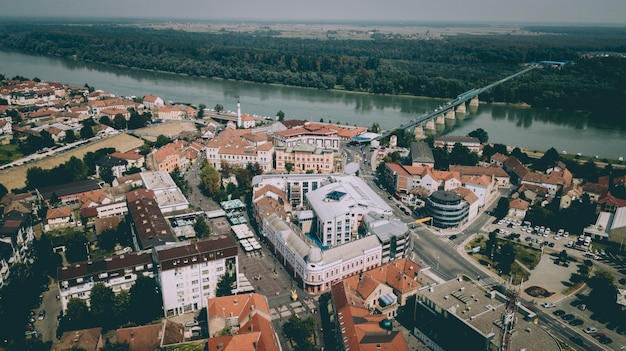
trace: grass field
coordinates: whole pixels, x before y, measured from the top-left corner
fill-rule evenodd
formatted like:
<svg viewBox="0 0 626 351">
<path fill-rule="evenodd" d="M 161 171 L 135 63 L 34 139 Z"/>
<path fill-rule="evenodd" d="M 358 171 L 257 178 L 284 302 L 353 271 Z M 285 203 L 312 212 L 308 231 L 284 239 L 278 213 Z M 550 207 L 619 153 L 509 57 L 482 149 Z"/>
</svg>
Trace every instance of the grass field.
<svg viewBox="0 0 626 351">
<path fill-rule="evenodd" d="M 76 149 L 54 156 L 41 159 L 29 164 L 15 167 L 0 172 L 0 183 L 10 190 L 23 188 L 26 184 L 26 173 L 28 168 L 35 167 L 39 167 L 43 169 L 51 169 L 67 161 L 73 156 L 82 159 L 87 152 L 93 152 L 99 149 L 106 148 L 114 148 L 118 151 L 123 152 L 139 147 L 144 143 L 141 139 L 134 137 L 124 133 L 120 133 L 112 137 L 104 139 Z"/>
<path fill-rule="evenodd" d="M 0 145 L 0 165 L 6 164 L 23 157 L 23 155 L 19 150 L 16 145 L 10 144 L 6 144 L 8 145 Z"/>
</svg>

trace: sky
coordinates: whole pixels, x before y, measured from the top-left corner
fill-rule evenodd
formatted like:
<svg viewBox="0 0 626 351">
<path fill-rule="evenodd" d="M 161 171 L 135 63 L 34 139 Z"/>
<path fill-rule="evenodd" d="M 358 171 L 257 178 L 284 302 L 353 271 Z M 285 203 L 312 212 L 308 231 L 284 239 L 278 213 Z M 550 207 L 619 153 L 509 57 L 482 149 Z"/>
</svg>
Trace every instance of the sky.
<svg viewBox="0 0 626 351">
<path fill-rule="evenodd" d="M 103 17 L 152 17 L 178 19 L 182 18 L 227 20 L 234 19 L 254 20 L 313 21 L 320 20 L 336 22 L 349 21 L 480 22 L 517 23 L 536 23 L 557 24 L 566 23 L 589 24 L 626 24 L 626 0 L 379 0 L 375 1 L 369 0 L 102 0 L 98 1 L 84 0 L 0 0 L 0 16 L 53 17 L 72 17 L 76 18 Z"/>
</svg>

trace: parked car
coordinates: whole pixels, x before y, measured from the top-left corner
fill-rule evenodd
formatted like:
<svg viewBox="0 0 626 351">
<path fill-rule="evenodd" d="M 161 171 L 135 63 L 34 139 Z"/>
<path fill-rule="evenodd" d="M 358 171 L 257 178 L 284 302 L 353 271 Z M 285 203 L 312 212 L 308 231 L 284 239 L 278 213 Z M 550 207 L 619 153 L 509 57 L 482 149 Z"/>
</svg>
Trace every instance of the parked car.
<svg viewBox="0 0 626 351">
<path fill-rule="evenodd" d="M 558 317 L 565 315 L 566 313 L 565 311 L 561 310 L 557 310 L 552 313 L 556 316 L 560 316 Z"/>
<path fill-rule="evenodd" d="M 565 321 L 571 321 L 575 319 L 575 316 L 572 314 L 567 314 L 562 316 L 561 315 L 561 319 L 563 319 Z"/>
<path fill-rule="evenodd" d="M 584 331 L 584 332 L 588 334 L 594 334 L 598 332 L 597 328 L 593 327 L 588 327 L 582 330 Z"/>
<path fill-rule="evenodd" d="M 579 309 L 583 311 L 586 310 L 586 304 L 581 304 L 578 306 L 578 310 Z"/>
<path fill-rule="evenodd" d="M 556 306 L 553 302 L 546 302 L 541 305 L 545 308 L 552 308 Z"/>
<path fill-rule="evenodd" d="M 584 324 L 583 320 L 579 319 L 575 319 L 569 322 L 569 324 L 573 326 L 578 326 Z"/>
<path fill-rule="evenodd" d="M 41 320 L 43 320 L 45 318 L 45 314 L 46 314 L 45 310 L 41 310 L 38 315 L 38 319 Z"/>
</svg>

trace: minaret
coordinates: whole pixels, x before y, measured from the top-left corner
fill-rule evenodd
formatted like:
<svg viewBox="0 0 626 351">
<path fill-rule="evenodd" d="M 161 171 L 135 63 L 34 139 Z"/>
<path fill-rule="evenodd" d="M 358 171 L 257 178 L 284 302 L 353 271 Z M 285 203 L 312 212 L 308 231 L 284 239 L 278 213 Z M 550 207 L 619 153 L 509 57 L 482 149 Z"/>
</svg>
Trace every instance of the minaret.
<svg viewBox="0 0 626 351">
<path fill-rule="evenodd" d="M 242 120 L 241 113 L 240 102 L 238 98 L 237 107 L 237 127 L 240 128 L 242 127 Z"/>
</svg>

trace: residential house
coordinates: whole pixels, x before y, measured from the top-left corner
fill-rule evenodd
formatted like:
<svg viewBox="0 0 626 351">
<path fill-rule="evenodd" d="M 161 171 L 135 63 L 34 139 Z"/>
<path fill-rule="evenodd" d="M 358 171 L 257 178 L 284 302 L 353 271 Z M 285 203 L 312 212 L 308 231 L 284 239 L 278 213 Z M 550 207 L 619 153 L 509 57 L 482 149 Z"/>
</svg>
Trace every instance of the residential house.
<svg viewBox="0 0 626 351">
<path fill-rule="evenodd" d="M 141 154 L 136 150 L 132 150 L 125 152 L 114 152 L 109 155 L 111 156 L 120 159 L 126 160 L 128 169 L 133 168 L 137 168 L 142 169 L 145 164 L 145 157 Z"/>
<path fill-rule="evenodd" d="M 363 280 L 359 281 L 357 277 L 339 282 L 332 286 L 332 299 L 335 327 L 335 340 L 340 350 L 373 350 L 377 349 L 388 350 L 409 351 L 401 331 L 392 329 L 388 314 L 379 312 L 397 309 L 397 300 L 390 287 L 368 275 L 363 274 Z M 375 307 L 371 306 L 373 302 Z M 380 313 L 371 313 L 375 311 Z"/>
<path fill-rule="evenodd" d="M 95 164 L 96 176 L 100 178 L 101 174 L 100 173 L 102 169 L 111 169 L 112 173 L 115 178 L 121 177 L 129 168 L 128 163 L 125 159 L 118 158 L 109 154 L 96 161 Z"/>
<path fill-rule="evenodd" d="M 117 329 L 116 332 L 118 344 L 128 344 L 129 350 L 136 351 L 156 351 L 169 345 L 178 344 L 184 342 L 184 326 L 180 324 L 164 318 L 160 323 Z"/>
<path fill-rule="evenodd" d="M 51 351 L 83 350 L 86 351 L 99 351 L 105 346 L 102 334 L 102 330 L 101 326 L 96 328 L 84 329 L 64 332 L 59 339 L 52 344 Z"/>
<path fill-rule="evenodd" d="M 272 319 L 268 302 L 265 296 L 253 293 L 239 295 L 209 298 L 207 304 L 208 330 L 209 328 L 208 350 L 234 351 L 249 350 L 255 350 L 278 351 L 282 350 L 277 332 L 273 328 Z M 225 336 L 223 330 L 229 330 Z"/>
<path fill-rule="evenodd" d="M 52 208 L 47 211 L 46 218 L 46 224 L 44 227 L 44 231 L 48 231 L 61 228 L 73 227 L 77 226 L 77 221 L 73 218 L 72 211 L 71 207 L 67 206 L 63 206 L 65 207 Z"/>
<path fill-rule="evenodd" d="M 500 167 L 504 167 L 504 164 L 507 159 L 509 156 L 504 155 L 500 153 L 494 153 L 490 158 L 490 164 L 494 165 L 494 164 Z"/>
<path fill-rule="evenodd" d="M 0 261 L 4 262 L 0 268 L 6 267 L 8 275 L 8 268 L 13 264 L 17 262 L 22 262 L 29 254 L 32 247 L 32 243 L 35 237 L 32 225 L 31 217 L 30 213 L 25 213 L 15 210 L 11 210 L 3 215 L 0 225 L 0 241 L 3 247 L 0 254 Z M 0 278 L 0 287 L 2 284 L 3 279 Z"/>
<path fill-rule="evenodd" d="M 176 243 L 153 247 L 152 255 L 158 272 L 158 279 L 162 294 L 165 316 L 168 317 L 193 311 L 197 311 L 207 306 L 208 299 L 215 296 L 218 282 L 224 274 L 229 274 L 237 279 L 239 271 L 238 264 L 238 246 L 231 235 L 214 235 L 207 238 Z"/>
<path fill-rule="evenodd" d="M 494 188 L 510 187 L 511 183 L 511 178 L 507 172 L 502 168 L 496 164 L 492 164 L 488 167 L 476 166 L 472 166 L 450 165 L 450 171 L 459 173 L 461 177 L 466 176 L 487 176 L 493 178 Z"/>
<path fill-rule="evenodd" d="M 90 293 L 95 283 L 101 283 L 110 288 L 117 294 L 123 291 L 129 291 L 139 276 L 154 278 L 152 256 L 150 251 L 144 251 L 132 252 L 98 259 L 75 263 L 67 266 L 57 268 L 57 279 L 60 293 L 59 293 L 62 310 L 66 311 L 68 302 L 73 298 L 78 298 L 84 300 L 89 304 Z"/>
<path fill-rule="evenodd" d="M 506 160 L 503 165 L 504 169 L 511 177 L 511 183 L 516 184 L 521 184 L 522 180 L 530 171 L 527 167 L 520 162 L 517 158 L 513 156 L 509 156 Z"/>
<path fill-rule="evenodd" d="M 525 217 L 530 205 L 527 201 L 526 201 L 519 198 L 515 199 L 511 199 L 509 202 L 509 210 L 507 216 L 515 218 L 522 219 Z"/>
</svg>

